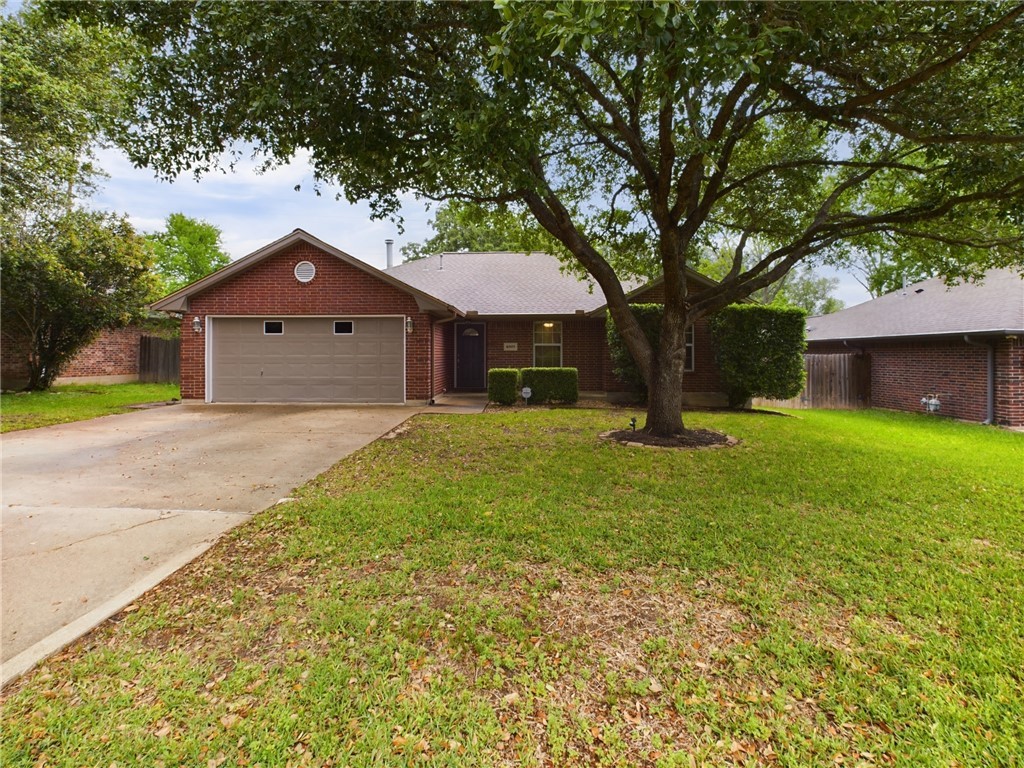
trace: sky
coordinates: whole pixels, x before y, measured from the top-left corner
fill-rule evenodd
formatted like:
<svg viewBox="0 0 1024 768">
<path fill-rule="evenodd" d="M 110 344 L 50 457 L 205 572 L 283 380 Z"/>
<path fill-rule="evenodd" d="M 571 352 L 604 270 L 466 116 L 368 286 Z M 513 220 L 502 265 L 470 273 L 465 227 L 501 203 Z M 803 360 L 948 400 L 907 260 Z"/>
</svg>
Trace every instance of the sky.
<svg viewBox="0 0 1024 768">
<path fill-rule="evenodd" d="M 395 260 L 400 258 L 400 247 L 411 242 L 423 242 L 433 234 L 428 222 L 432 215 L 424 203 L 408 195 L 403 204 L 404 233 L 393 221 L 371 221 L 369 206 L 334 199 L 338 189 L 324 186 L 319 197 L 312 191 L 312 172 L 305 156 L 298 156 L 289 165 L 258 174 L 255 161 L 240 162 L 232 172 L 208 174 L 197 182 L 189 173 L 172 182 L 158 180 L 150 170 L 135 168 L 120 150 L 113 148 L 98 151 L 98 163 L 109 176 L 91 200 L 90 207 L 126 214 L 133 225 L 143 233 L 162 229 L 169 214 L 178 212 L 213 224 L 221 230 L 223 246 L 234 261 L 299 228 L 376 267 L 385 267 L 385 238 L 395 239 Z M 818 272 L 841 280 L 835 294 L 849 306 L 868 300 L 870 296 L 850 274 L 821 267 Z"/>
</svg>

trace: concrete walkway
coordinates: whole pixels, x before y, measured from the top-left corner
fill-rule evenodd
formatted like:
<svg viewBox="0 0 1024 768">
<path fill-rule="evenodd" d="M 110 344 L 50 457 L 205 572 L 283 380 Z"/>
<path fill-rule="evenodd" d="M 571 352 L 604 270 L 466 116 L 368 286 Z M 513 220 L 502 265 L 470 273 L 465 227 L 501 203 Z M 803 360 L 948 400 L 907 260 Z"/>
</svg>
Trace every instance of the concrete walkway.
<svg viewBox="0 0 1024 768">
<path fill-rule="evenodd" d="M 480 397 L 441 399 L 434 407 L 263 405 L 178 405 L 4 435 L 2 442 L 2 573 L 0 653 L 0 686 L 16 678 L 43 659 L 84 634 L 210 547 L 222 534 L 289 494 L 292 490 L 417 413 L 480 413 L 485 403 Z"/>
</svg>

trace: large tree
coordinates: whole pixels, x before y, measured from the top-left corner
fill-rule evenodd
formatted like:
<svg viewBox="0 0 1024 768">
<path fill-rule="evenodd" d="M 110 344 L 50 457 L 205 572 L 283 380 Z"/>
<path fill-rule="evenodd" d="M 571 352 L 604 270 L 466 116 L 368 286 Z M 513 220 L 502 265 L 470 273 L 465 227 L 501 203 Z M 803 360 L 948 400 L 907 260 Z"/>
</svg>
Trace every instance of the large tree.
<svg viewBox="0 0 1024 768">
<path fill-rule="evenodd" d="M 952 275 L 995 262 L 1019 264 L 1024 202 L 1024 33 L 1024 6 L 1007 3 L 686 3 L 682 2 L 498 3 L 54 3 L 51 12 L 129 29 L 149 50 L 138 72 L 134 120 L 121 139 L 134 158 L 169 175 L 213 168 L 236 140 L 281 163 L 305 148 L 319 178 L 342 184 L 349 199 L 368 199 L 377 215 L 394 214 L 410 189 L 429 198 L 522 204 L 604 292 L 613 319 L 650 387 L 646 428 L 661 435 L 680 432 L 685 326 L 778 280 L 796 265 L 890 235 L 898 241 L 947 245 L 957 256 L 941 266 Z M 658 348 L 651 347 L 625 299 L 623 279 L 656 271 L 664 274 L 665 308 Z M 687 292 L 684 267 L 725 240 L 735 243 L 732 266 L 720 284 Z M 755 264 L 744 266 L 745 247 L 755 237 L 770 246 Z"/>
<path fill-rule="evenodd" d="M 434 230 L 434 235 L 422 243 L 410 243 L 400 249 L 407 261 L 442 252 L 473 251 L 481 252 L 496 251 L 543 251 L 560 250 L 557 244 L 525 208 L 506 205 L 493 206 L 448 199 L 437 208 L 434 218 L 429 222 Z"/>
<path fill-rule="evenodd" d="M 144 236 L 153 254 L 154 268 L 157 277 L 156 292 L 157 297 L 169 294 L 227 265 L 231 257 L 223 250 L 221 229 L 206 221 L 195 219 L 180 213 L 173 213 L 168 216 L 163 230 Z"/>
<path fill-rule="evenodd" d="M 38 219 L 20 230 L 0 229 L 0 318 L 5 334 L 27 341 L 28 390 L 46 390 L 73 356 L 104 328 L 121 327 L 142 318 L 144 304 L 152 289 L 149 254 L 142 239 L 125 219 L 105 214 L 76 210 L 52 219 Z"/>
</svg>

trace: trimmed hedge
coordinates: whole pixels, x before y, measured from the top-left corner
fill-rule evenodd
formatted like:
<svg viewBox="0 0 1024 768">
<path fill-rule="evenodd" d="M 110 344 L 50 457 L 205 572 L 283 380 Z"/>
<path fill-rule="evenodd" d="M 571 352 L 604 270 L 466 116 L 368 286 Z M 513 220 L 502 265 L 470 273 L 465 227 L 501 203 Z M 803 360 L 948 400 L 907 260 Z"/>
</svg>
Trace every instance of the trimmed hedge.
<svg viewBox="0 0 1024 768">
<path fill-rule="evenodd" d="M 738 407 L 754 396 L 775 399 L 786 399 L 796 396 L 802 390 L 805 379 L 803 354 L 806 348 L 805 326 L 806 312 L 799 308 L 756 305 L 733 305 L 722 309 L 709 319 L 716 350 L 716 358 L 730 406 Z"/>
<path fill-rule="evenodd" d="M 574 368 L 549 368 L 531 367 L 522 369 L 521 374 L 522 386 L 531 388 L 532 392 L 529 402 L 534 403 L 559 402 L 564 403 L 576 403 L 579 398 L 578 370 Z"/>
<path fill-rule="evenodd" d="M 516 403 L 519 395 L 519 370 L 512 368 L 493 368 L 488 370 L 488 401 L 508 406 Z"/>
<path fill-rule="evenodd" d="M 614 372 L 620 380 L 629 385 L 643 395 L 647 395 L 647 385 L 637 366 L 609 314 L 606 323 L 606 330 L 609 350 Z M 653 349 L 657 350 L 659 346 L 661 322 L 664 311 L 663 304 L 632 304 L 631 308 Z"/>
</svg>

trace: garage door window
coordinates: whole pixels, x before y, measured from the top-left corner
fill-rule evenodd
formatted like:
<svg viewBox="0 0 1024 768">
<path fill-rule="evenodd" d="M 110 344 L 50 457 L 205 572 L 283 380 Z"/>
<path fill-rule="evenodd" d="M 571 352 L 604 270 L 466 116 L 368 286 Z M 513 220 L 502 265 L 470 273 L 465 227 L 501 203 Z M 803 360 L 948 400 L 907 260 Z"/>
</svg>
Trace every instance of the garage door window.
<svg viewBox="0 0 1024 768">
<path fill-rule="evenodd" d="M 338 320 L 334 322 L 334 335 L 352 335 L 354 332 L 354 321 L 348 320 L 342 321 Z"/>
<path fill-rule="evenodd" d="M 283 335 L 284 331 L 283 326 L 283 321 L 264 321 L 264 335 Z"/>
</svg>

